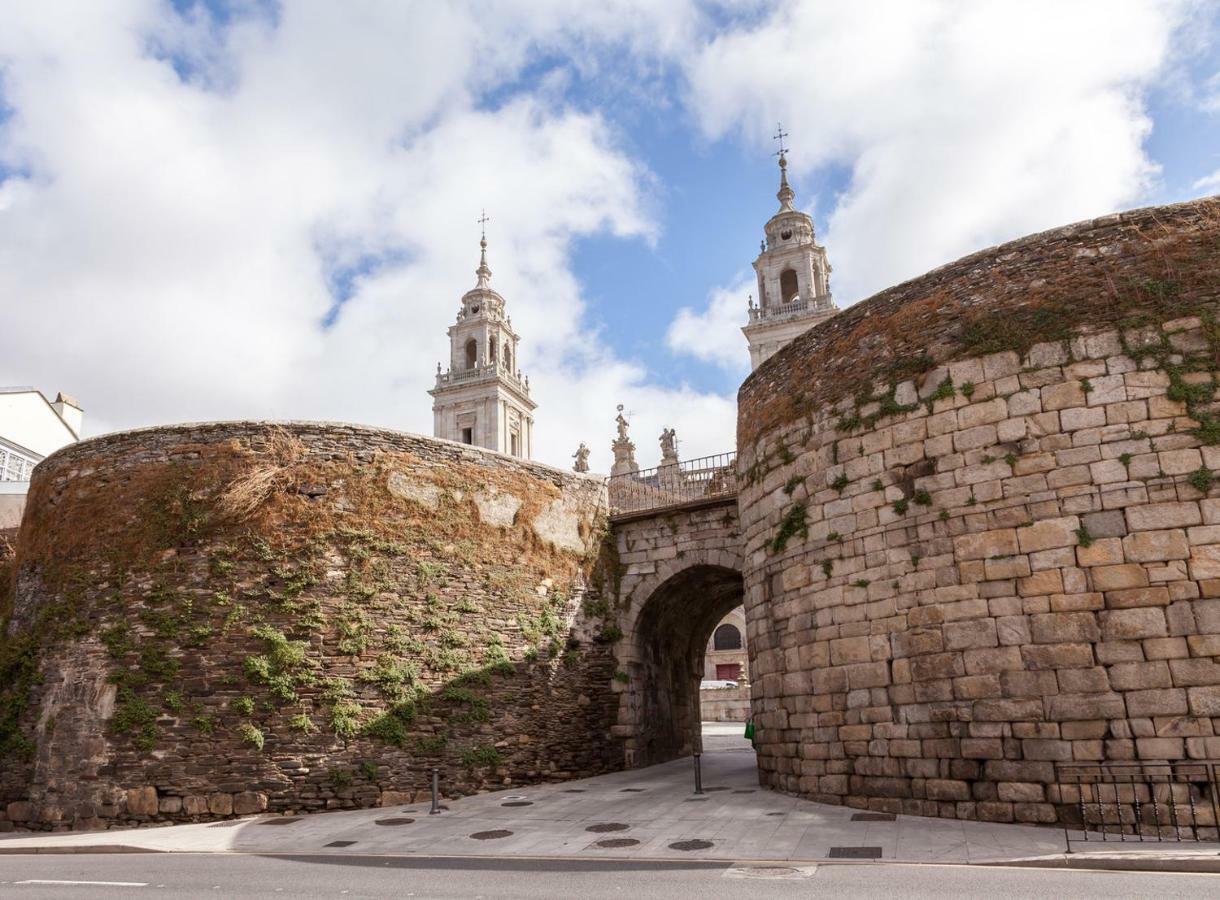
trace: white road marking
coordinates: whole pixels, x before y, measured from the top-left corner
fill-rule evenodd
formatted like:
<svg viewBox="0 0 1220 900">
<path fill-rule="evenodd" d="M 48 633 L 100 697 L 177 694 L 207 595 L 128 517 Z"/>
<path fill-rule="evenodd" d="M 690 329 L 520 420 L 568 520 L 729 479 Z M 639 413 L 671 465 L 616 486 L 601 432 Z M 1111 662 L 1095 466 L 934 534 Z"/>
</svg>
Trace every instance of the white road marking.
<svg viewBox="0 0 1220 900">
<path fill-rule="evenodd" d="M 14 882 L 18 885 L 68 885 L 101 886 L 145 887 L 149 883 L 135 882 L 72 880 L 54 880 L 32 879 Z"/>
</svg>

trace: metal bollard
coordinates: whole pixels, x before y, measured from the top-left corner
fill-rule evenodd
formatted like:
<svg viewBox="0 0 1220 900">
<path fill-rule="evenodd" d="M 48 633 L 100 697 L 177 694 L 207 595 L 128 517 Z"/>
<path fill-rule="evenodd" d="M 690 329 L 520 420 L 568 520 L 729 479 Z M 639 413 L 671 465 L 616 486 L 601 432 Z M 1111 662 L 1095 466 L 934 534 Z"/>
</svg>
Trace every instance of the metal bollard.
<svg viewBox="0 0 1220 900">
<path fill-rule="evenodd" d="M 441 813 L 439 786 L 439 767 L 433 767 L 432 772 L 431 791 L 432 803 L 429 815 Z"/>
<path fill-rule="evenodd" d="M 701 774 L 701 754 L 695 751 L 694 756 L 695 794 L 699 795 L 703 794 Z"/>
</svg>

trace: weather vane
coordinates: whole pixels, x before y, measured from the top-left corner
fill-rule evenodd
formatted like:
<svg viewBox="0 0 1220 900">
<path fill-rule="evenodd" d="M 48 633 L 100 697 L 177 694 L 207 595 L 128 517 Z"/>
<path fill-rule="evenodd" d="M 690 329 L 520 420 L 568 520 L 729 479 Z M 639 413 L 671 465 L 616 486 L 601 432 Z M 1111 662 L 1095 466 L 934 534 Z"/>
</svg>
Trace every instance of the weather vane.
<svg viewBox="0 0 1220 900">
<path fill-rule="evenodd" d="M 785 156 L 787 148 L 784 145 L 784 138 L 788 137 L 789 133 L 782 131 L 782 123 L 777 123 L 777 133 L 773 137 L 773 139 L 777 140 L 779 145 L 779 149 L 774 155 L 780 156 L 781 158 Z"/>
<path fill-rule="evenodd" d="M 485 223 L 491 220 L 486 215 L 485 209 L 483 209 L 480 217 L 477 221 L 481 227 L 481 239 L 485 241 L 486 236 L 485 231 Z"/>
</svg>

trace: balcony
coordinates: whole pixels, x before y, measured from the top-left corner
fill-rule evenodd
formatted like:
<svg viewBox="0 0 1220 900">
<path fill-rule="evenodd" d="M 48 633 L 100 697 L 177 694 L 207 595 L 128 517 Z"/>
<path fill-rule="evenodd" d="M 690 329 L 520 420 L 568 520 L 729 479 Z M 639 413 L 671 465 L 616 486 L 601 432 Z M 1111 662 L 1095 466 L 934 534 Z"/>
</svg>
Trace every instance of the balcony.
<svg viewBox="0 0 1220 900">
<path fill-rule="evenodd" d="M 778 306 L 762 307 L 754 307 L 749 309 L 749 319 L 751 324 L 759 322 L 770 322 L 793 318 L 797 318 L 809 313 L 816 314 L 832 312 L 833 306 L 831 295 L 827 294 L 810 300 L 800 298 Z"/>
<path fill-rule="evenodd" d="M 737 492 L 736 451 L 732 451 L 626 474 L 608 477 L 607 483 L 612 516 L 622 516 L 702 501 L 734 496 Z"/>
<path fill-rule="evenodd" d="M 480 364 L 470 369 L 450 370 L 443 373 L 438 371 L 436 377 L 436 389 L 460 385 L 485 383 L 501 379 L 507 382 L 525 396 L 529 396 L 530 390 L 528 381 L 522 378 L 519 371 L 513 371 L 498 363 Z"/>
</svg>

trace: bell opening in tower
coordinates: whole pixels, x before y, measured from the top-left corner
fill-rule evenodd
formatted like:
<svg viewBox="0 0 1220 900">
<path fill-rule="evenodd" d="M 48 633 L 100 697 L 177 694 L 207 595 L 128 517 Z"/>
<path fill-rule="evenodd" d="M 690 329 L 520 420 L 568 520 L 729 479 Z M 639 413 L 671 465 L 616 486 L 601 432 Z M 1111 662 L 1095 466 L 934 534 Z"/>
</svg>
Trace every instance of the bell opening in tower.
<svg viewBox="0 0 1220 900">
<path fill-rule="evenodd" d="M 791 269 L 786 269 L 781 273 L 780 280 L 780 285 L 781 303 L 786 304 L 796 300 L 799 294 L 799 288 L 797 274 L 795 270 Z"/>
</svg>

